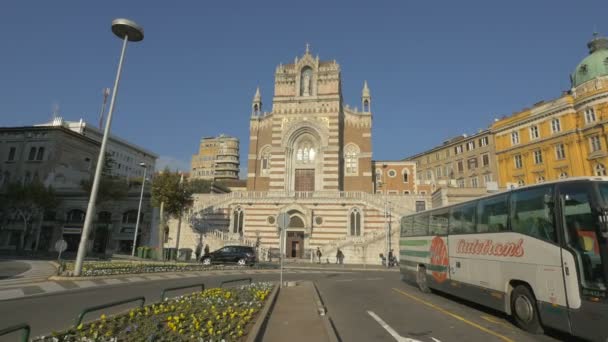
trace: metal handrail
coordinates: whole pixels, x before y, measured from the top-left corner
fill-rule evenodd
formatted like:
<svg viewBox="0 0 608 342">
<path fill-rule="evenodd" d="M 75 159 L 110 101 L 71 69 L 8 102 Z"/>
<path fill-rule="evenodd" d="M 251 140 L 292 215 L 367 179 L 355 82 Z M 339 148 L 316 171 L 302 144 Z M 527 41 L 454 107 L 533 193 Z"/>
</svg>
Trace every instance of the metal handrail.
<svg viewBox="0 0 608 342">
<path fill-rule="evenodd" d="M 0 336 L 3 336 L 8 334 L 14 332 L 21 330 L 25 330 L 22 334 L 21 341 L 25 342 L 29 341 L 29 337 L 31 330 L 30 326 L 25 323 L 21 323 L 16 325 L 5 328 L 0 330 Z"/>
<path fill-rule="evenodd" d="M 223 288 L 225 284 L 244 281 L 249 281 L 249 284 L 253 283 L 252 282 L 252 278 L 250 277 L 247 278 L 243 278 L 235 279 L 230 280 L 222 281 L 220 285 L 220 288 Z"/>
<path fill-rule="evenodd" d="M 84 317 L 87 313 L 107 308 L 136 301 L 141 301 L 139 307 L 142 308 L 145 303 L 145 297 L 139 296 L 140 297 L 135 297 L 119 301 L 117 301 L 106 304 L 95 306 L 90 307 L 85 309 L 80 313 L 76 319 L 76 326 L 80 325 Z"/>
<path fill-rule="evenodd" d="M 204 283 L 199 283 L 201 284 L 195 284 L 183 286 L 167 288 L 163 289 L 161 293 L 161 301 L 165 299 L 165 296 L 166 292 L 170 292 L 171 291 L 184 289 L 188 288 L 192 288 L 200 286 L 201 288 L 201 292 L 205 290 L 205 286 Z"/>
</svg>

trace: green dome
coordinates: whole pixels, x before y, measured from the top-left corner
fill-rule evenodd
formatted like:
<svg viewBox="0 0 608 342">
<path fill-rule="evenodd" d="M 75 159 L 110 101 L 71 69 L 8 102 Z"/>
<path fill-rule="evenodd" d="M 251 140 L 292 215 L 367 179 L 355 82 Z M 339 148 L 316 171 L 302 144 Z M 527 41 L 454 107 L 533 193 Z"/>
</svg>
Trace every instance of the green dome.
<svg viewBox="0 0 608 342">
<path fill-rule="evenodd" d="M 587 44 L 590 54 L 581 61 L 571 75 L 571 81 L 572 87 L 576 87 L 588 81 L 601 76 L 608 76 L 608 39 L 604 37 L 595 37 Z"/>
</svg>

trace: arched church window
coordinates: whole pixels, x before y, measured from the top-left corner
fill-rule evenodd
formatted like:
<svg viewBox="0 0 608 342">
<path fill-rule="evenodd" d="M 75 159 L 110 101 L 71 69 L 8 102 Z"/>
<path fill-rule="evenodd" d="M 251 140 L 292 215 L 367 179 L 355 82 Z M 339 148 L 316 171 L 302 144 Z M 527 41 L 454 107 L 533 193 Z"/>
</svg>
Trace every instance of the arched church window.
<svg viewBox="0 0 608 342">
<path fill-rule="evenodd" d="M 312 70 L 309 66 L 305 66 L 307 67 L 302 68 L 300 80 L 300 96 L 310 96 L 312 92 L 311 90 L 312 88 Z"/>
<path fill-rule="evenodd" d="M 233 232 L 242 234 L 243 233 L 244 213 L 241 207 L 237 207 L 233 212 Z"/>
<path fill-rule="evenodd" d="M 303 140 L 298 146 L 296 152 L 296 160 L 301 163 L 310 163 L 314 161 L 316 154 L 316 152 L 313 145 L 312 144 L 309 140 Z"/>
<path fill-rule="evenodd" d="M 357 208 L 352 208 L 349 214 L 349 232 L 351 236 L 360 236 L 361 234 L 362 219 L 361 218 L 361 211 Z"/>
<path fill-rule="evenodd" d="M 358 174 L 358 167 L 359 149 L 356 145 L 352 144 L 348 144 L 345 149 L 345 160 L 346 174 L 353 175 Z"/>
<path fill-rule="evenodd" d="M 262 148 L 261 159 L 261 168 L 262 174 L 266 175 L 269 174 L 270 169 L 271 165 L 271 158 L 270 149 L 271 148 L 267 147 L 263 149 Z"/>
<path fill-rule="evenodd" d="M 409 170 L 407 169 L 403 169 L 402 173 L 403 181 L 404 183 L 408 183 L 409 181 Z"/>
</svg>

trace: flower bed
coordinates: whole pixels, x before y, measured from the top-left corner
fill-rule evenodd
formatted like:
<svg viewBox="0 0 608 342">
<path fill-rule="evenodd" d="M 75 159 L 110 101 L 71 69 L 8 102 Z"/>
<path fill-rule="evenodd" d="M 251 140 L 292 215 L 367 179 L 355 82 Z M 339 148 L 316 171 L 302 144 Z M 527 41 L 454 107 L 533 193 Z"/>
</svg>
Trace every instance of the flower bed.
<svg viewBox="0 0 608 342">
<path fill-rule="evenodd" d="M 147 273 L 170 272 L 198 271 L 205 270 L 220 270 L 241 269 L 245 266 L 233 266 L 215 265 L 207 266 L 195 263 L 146 263 L 124 262 L 103 262 L 91 261 L 83 263 L 82 271 L 80 276 L 104 276 L 130 274 Z M 66 262 L 60 275 L 65 276 L 71 276 L 73 272 L 74 266 L 74 262 Z M 262 268 L 258 265 L 253 268 Z"/>
<path fill-rule="evenodd" d="M 198 341 L 243 341 L 253 323 L 258 312 L 263 306 L 265 301 L 273 287 L 271 283 L 254 283 L 254 284 L 227 289 L 215 288 L 185 296 L 178 297 L 159 303 L 131 310 L 126 313 L 108 318 L 102 314 L 99 320 L 83 324 L 65 331 L 35 338 L 34 342 L 95 341 Z"/>
</svg>

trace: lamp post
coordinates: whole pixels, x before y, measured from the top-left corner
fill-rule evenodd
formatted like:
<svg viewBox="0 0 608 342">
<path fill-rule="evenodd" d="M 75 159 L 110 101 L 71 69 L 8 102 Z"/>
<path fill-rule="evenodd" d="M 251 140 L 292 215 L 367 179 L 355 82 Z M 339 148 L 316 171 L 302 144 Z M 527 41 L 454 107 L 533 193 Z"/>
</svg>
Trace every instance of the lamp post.
<svg viewBox="0 0 608 342">
<path fill-rule="evenodd" d="M 139 165 L 144 168 L 144 170 L 142 184 L 140 196 L 135 229 L 133 243 L 132 252 L 132 256 L 134 256 L 137 242 L 137 240 L 139 225 L 141 214 L 141 210 L 144 190 L 146 178 L 147 166 L 143 161 Z"/>
<path fill-rule="evenodd" d="M 112 21 L 112 32 L 117 36 L 123 40 L 123 44 L 119 61 L 109 109 L 97 163 L 90 197 L 88 205 L 74 268 L 74 275 L 77 276 L 81 275 L 83 261 L 86 254 L 86 248 L 89 232 L 91 228 L 92 220 L 95 214 L 95 207 L 101 175 L 104 163 L 106 146 L 109 134 L 116 97 L 120 79 L 126 49 L 128 41 L 137 42 L 143 40 L 144 36 L 143 28 L 131 20 L 121 18 Z"/>
</svg>

